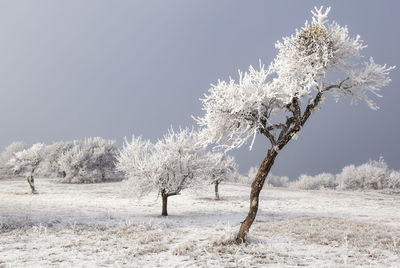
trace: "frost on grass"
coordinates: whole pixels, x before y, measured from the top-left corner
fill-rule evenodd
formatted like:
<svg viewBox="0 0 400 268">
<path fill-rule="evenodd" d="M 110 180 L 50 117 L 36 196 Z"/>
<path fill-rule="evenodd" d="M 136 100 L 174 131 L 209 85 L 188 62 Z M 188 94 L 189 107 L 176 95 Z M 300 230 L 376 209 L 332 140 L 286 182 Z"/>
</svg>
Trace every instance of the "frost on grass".
<svg viewBox="0 0 400 268">
<path fill-rule="evenodd" d="M 87 264 L 128 266 L 134 263 L 148 266 L 158 263 L 176 266 L 181 263 L 187 267 L 250 267 L 268 265 L 293 266 L 314 264 L 319 265 L 359 265 L 366 264 L 377 265 L 389 261 L 395 261 L 399 253 L 399 230 L 375 225 L 335 218 L 300 218 L 281 222 L 255 223 L 253 234 L 245 244 L 238 245 L 233 242 L 237 226 L 224 225 L 193 231 L 188 228 L 176 228 L 167 224 L 122 222 L 116 226 L 72 224 L 61 229 L 39 225 L 23 229 L 16 229 L 9 232 L 6 239 L 2 238 L 2 246 L 22 250 L 25 254 L 7 255 L 4 262 L 11 265 L 15 257 L 15 263 L 20 264 L 24 262 L 32 264 L 51 265 L 59 264 L 68 265 L 83 265 Z M 70 259 L 72 253 L 75 257 Z"/>
<path fill-rule="evenodd" d="M 100 225 L 88 225 L 71 223 L 70 225 L 53 227 L 47 227 L 41 224 L 19 229 L 9 230 L 2 240 L 3 247 L 9 248 L 12 246 L 17 250 L 21 250 L 24 254 L 5 254 L 4 262 L 10 264 L 28 262 L 32 264 L 51 265 L 59 263 L 74 265 L 84 265 L 85 263 L 98 264 L 115 264 L 126 265 L 135 261 L 142 256 L 147 256 L 167 251 L 171 243 L 177 234 L 174 230 L 168 229 L 168 225 L 149 222 L 145 223 L 134 223 L 127 221 L 114 226 Z"/>
<path fill-rule="evenodd" d="M 329 245 L 335 247 L 343 246 L 350 249 L 356 250 L 360 256 L 378 258 L 376 255 L 379 250 L 389 251 L 396 255 L 400 255 L 400 229 L 374 223 L 367 223 L 356 220 L 328 217 L 305 217 L 287 220 L 280 222 L 274 222 L 256 225 L 255 229 L 257 233 L 265 235 L 271 234 L 275 235 L 279 234 L 322 245 Z"/>
<path fill-rule="evenodd" d="M 152 197 L 144 198 L 140 204 L 119 195 L 121 183 L 93 184 L 55 184 L 53 179 L 40 179 L 41 195 L 14 195 L 26 182 L 22 179 L 2 180 L 3 186 L 0 190 L 0 265 L 15 267 L 59 266 L 66 267 L 225 267 L 291 267 L 299 265 L 317 267 L 351 267 L 358 266 L 395 267 L 400 260 L 399 246 L 400 230 L 399 197 L 394 195 L 385 195 L 379 192 L 317 191 L 310 192 L 281 188 L 267 188 L 261 194 L 259 219 L 255 222 L 247 244 L 239 245 L 232 243 L 239 221 L 247 206 L 248 185 L 226 184 L 224 188 L 225 198 L 219 202 L 199 198 L 186 191 L 171 201 L 180 204 L 169 217 L 158 217 L 159 205 Z"/>
<path fill-rule="evenodd" d="M 400 229 L 336 218 L 300 218 L 283 221 L 264 223 L 256 223 L 253 233 L 254 236 L 250 236 L 245 244 L 238 245 L 234 242 L 236 227 L 228 226 L 217 226 L 215 230 L 210 230 L 201 232 L 202 239 L 189 239 L 174 248 L 172 254 L 186 257 L 192 266 L 216 267 L 220 266 L 231 267 L 256 267 L 265 265 L 276 266 L 306 266 L 311 264 L 318 265 L 336 265 L 347 266 L 367 264 L 372 265 L 379 265 L 384 262 L 397 261 L 400 253 L 399 241 L 400 235 Z"/>
</svg>

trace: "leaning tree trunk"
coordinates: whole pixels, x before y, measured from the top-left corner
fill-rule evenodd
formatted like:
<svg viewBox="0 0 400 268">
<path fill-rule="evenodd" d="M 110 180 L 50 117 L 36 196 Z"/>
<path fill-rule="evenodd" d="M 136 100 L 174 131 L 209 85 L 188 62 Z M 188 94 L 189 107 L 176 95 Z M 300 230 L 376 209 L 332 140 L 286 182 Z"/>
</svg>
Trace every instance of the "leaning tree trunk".
<svg viewBox="0 0 400 268">
<path fill-rule="evenodd" d="M 215 182 L 215 198 L 216 200 L 220 200 L 219 191 L 218 186 L 219 188 L 219 182 Z"/>
<path fill-rule="evenodd" d="M 162 214 L 160 215 L 164 216 L 168 216 L 167 208 L 168 194 L 163 193 L 161 194 L 162 196 Z"/>
<path fill-rule="evenodd" d="M 259 195 L 263 187 L 266 178 L 272 166 L 277 155 L 277 151 L 269 150 L 267 155 L 264 159 L 261 165 L 251 186 L 250 201 L 250 206 L 248 214 L 246 218 L 242 223 L 240 229 L 238 233 L 235 241 L 239 244 L 245 242 L 246 237 L 253 222 L 256 216 L 258 210 L 259 200 Z"/>
<path fill-rule="evenodd" d="M 29 175 L 31 176 L 27 176 L 27 180 L 30 186 L 32 193 L 33 194 L 37 194 L 37 192 L 34 185 L 34 179 L 33 175 Z"/>
</svg>

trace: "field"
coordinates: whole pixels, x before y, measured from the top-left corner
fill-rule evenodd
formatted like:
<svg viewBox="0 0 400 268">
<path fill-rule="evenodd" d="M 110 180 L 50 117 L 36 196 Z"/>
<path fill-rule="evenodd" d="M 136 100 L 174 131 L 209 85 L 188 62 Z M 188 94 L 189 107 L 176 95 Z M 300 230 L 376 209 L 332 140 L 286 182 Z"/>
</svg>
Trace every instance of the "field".
<svg viewBox="0 0 400 268">
<path fill-rule="evenodd" d="M 249 186 L 238 184 L 224 184 L 220 186 L 221 201 L 213 200 L 212 186 L 199 192 L 183 191 L 182 195 L 170 197 L 168 205 L 169 217 L 161 217 L 161 201 L 155 193 L 138 200 L 125 186 L 123 182 L 95 184 L 59 184 L 50 179 L 39 179 L 35 180 L 39 194 L 31 195 L 26 181 L 22 179 L 6 179 L 0 181 L 0 267 L 33 267 L 37 266 L 78 267 L 179 267 L 269 267 L 313 266 L 318 267 L 352 267 L 357 266 L 398 267 L 400 263 L 400 195 L 382 192 L 296 191 L 288 189 L 266 188 L 261 194 L 260 209 L 246 245 L 235 245 L 230 242 L 247 212 L 248 204 Z"/>
</svg>

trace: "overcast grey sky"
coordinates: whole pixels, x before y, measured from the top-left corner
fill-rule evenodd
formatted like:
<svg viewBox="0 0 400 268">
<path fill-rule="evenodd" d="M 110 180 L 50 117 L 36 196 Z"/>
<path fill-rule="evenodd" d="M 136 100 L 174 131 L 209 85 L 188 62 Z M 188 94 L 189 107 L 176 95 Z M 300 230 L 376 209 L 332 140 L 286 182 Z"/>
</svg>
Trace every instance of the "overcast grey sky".
<svg viewBox="0 0 400 268">
<path fill-rule="evenodd" d="M 290 35 L 311 17 L 310 10 L 316 5 L 333 6 L 329 18 L 349 27 L 351 35 L 359 34 L 369 47 L 363 52 L 367 56 L 372 55 L 377 63 L 399 65 L 399 1 L 250 1 L 212 0 L 204 1 L 176 0 L 144 1 L 0 1 L 0 149 L 13 141 L 21 140 L 28 143 L 78 139 L 91 136 L 101 136 L 114 139 L 121 143 L 123 136 L 140 135 L 155 140 L 163 135 L 171 125 L 175 127 L 195 125 L 190 115 L 202 115 L 200 99 L 214 81 L 237 75 L 237 69 L 246 70 L 250 64 L 256 65 L 259 59 L 268 64 L 276 55 L 275 42 L 283 36 Z M 391 75 L 393 82 L 381 93 L 385 96 L 377 101 L 382 110 L 372 111 L 363 103 L 350 106 L 350 99 L 336 103 L 329 99 L 308 121 L 298 140 L 290 142 L 276 160 L 273 173 L 294 178 L 302 173 L 314 174 L 324 171 L 337 173 L 344 166 L 352 163 L 359 164 L 382 155 L 392 168 L 400 169 L 399 120 L 400 109 L 399 72 L 397 68 Z M 252 152 L 247 147 L 231 152 L 236 157 L 242 172 L 254 165 L 259 165 L 267 150 L 267 140 L 260 135 Z"/>
</svg>

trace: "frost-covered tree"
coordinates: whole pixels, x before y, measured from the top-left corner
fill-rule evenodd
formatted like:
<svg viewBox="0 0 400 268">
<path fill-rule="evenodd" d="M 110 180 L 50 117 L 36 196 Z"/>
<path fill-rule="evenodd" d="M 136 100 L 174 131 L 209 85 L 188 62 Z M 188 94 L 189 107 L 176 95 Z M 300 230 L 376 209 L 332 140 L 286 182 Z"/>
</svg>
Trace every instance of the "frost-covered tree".
<svg viewBox="0 0 400 268">
<path fill-rule="evenodd" d="M 5 149 L 0 155 L 0 178 L 3 177 L 8 177 L 14 175 L 13 168 L 12 166 L 8 165 L 9 160 L 15 156 L 15 153 L 22 151 L 26 149 L 26 145 L 22 142 L 13 142 L 5 148 Z"/>
<path fill-rule="evenodd" d="M 394 189 L 400 189 L 400 171 L 397 171 L 393 170 L 393 172 L 392 170 L 388 176 L 388 182 L 387 184 L 389 188 Z"/>
<path fill-rule="evenodd" d="M 85 139 L 83 142 L 79 141 L 74 141 L 72 147 L 61 156 L 59 160 L 60 170 L 64 171 L 66 175 L 63 181 L 66 182 L 94 182 L 105 181 L 111 179 L 116 179 L 115 176 L 119 176 L 116 173 L 115 166 L 116 158 L 118 151 L 115 144 L 115 141 L 111 140 L 107 140 L 99 137 Z"/>
<path fill-rule="evenodd" d="M 75 178 L 79 178 L 84 177 L 85 173 L 84 172 L 86 164 L 89 158 L 82 148 L 83 146 L 81 141 L 75 140 L 73 142 L 72 148 L 63 154 L 60 158 L 58 162 L 60 169 L 65 172 L 65 176 L 63 176 L 63 182 L 71 182 Z"/>
<path fill-rule="evenodd" d="M 27 177 L 27 180 L 31 188 L 33 194 L 36 194 L 37 192 L 34 185 L 34 177 L 35 173 L 40 165 L 44 159 L 44 144 L 40 143 L 36 143 L 29 148 L 16 153 L 14 155 L 9 161 L 8 163 L 12 168 L 15 173 L 20 174 L 24 173 Z"/>
<path fill-rule="evenodd" d="M 208 171 L 211 177 L 211 183 L 214 184 L 215 195 L 215 199 L 220 200 L 219 191 L 219 184 L 223 181 L 227 179 L 230 173 L 234 173 L 237 169 L 237 165 L 233 157 L 226 154 L 210 152 L 206 155 L 208 163 Z"/>
<path fill-rule="evenodd" d="M 211 87 L 208 93 L 202 100 L 205 113 L 204 117 L 197 118 L 198 124 L 203 127 L 202 138 L 205 143 L 218 143 L 217 147 L 227 150 L 240 147 L 252 137 L 251 148 L 255 137 L 258 132 L 267 137 L 271 144 L 252 184 L 250 196 L 250 207 L 247 217 L 242 223 L 236 238 L 237 243 L 243 242 L 256 216 L 259 204 L 259 195 L 268 174 L 279 152 L 298 134 L 313 112 L 317 110 L 322 102 L 326 93 L 331 93 L 337 100 L 342 97 L 349 96 L 355 101 L 359 99 L 365 101 L 374 110 L 378 109 L 377 105 L 369 98 L 369 94 L 379 96 L 380 89 L 390 83 L 389 73 L 394 67 L 376 64 L 372 57 L 368 61 L 364 61 L 360 53 L 365 46 L 359 36 L 350 37 L 347 27 L 343 27 L 335 22 L 328 22 L 327 16 L 330 8 L 325 10 L 321 7 L 312 11 L 313 16 L 311 23 L 307 22 L 300 30 L 296 30 L 295 34 L 284 38 L 276 43 L 278 54 L 272 63 L 266 68 L 261 62 L 258 70 L 250 66 L 249 71 L 244 73 L 239 71 L 239 78 L 237 82 L 231 79 L 227 82 L 221 81 Z"/>
<path fill-rule="evenodd" d="M 40 167 L 40 172 L 39 172 L 41 176 L 50 177 L 60 177 L 64 178 L 66 176 L 66 172 L 62 168 L 60 162 L 61 157 L 65 154 L 70 150 L 71 150 L 74 144 L 73 142 L 66 142 L 60 141 L 62 142 L 56 142 L 52 144 L 45 146 L 44 151 L 44 160 Z"/>
<path fill-rule="evenodd" d="M 113 140 L 108 140 L 98 137 L 86 139 L 83 147 L 90 156 L 90 161 L 87 162 L 86 170 L 91 173 L 96 177 L 99 177 L 103 181 L 109 178 L 115 179 L 115 169 L 116 157 L 118 153 L 118 150 L 116 146 L 116 142 Z"/>
<path fill-rule="evenodd" d="M 197 133 L 192 130 L 186 129 L 176 132 L 171 129 L 163 138 L 154 144 L 147 140 L 144 140 L 140 137 L 132 137 L 132 141 L 125 140 L 125 143 L 118 157 L 117 169 L 125 174 L 128 179 L 128 185 L 137 196 L 144 196 L 155 189 L 162 198 L 162 216 L 168 216 L 167 207 L 168 197 L 180 194 L 181 191 L 192 186 L 204 178 L 205 161 L 204 150 L 197 140 Z"/>
</svg>

